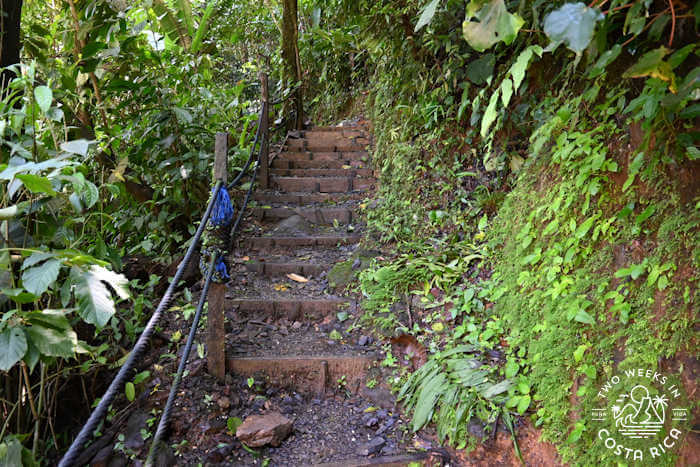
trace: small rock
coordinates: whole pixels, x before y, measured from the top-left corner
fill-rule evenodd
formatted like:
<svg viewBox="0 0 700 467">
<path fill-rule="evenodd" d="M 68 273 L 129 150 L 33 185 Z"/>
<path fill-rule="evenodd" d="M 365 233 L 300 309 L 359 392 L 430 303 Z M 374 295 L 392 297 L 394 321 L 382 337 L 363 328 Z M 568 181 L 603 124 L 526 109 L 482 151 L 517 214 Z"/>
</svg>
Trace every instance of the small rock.
<svg viewBox="0 0 700 467">
<path fill-rule="evenodd" d="M 207 464 L 224 462 L 224 461 L 231 453 L 234 447 L 231 443 L 230 445 L 223 446 L 212 451 L 207 455 L 205 462 Z"/>
<path fill-rule="evenodd" d="M 272 412 L 265 415 L 255 415 L 247 417 L 236 431 L 237 438 L 243 443 L 250 447 L 260 447 L 268 444 L 274 446 L 279 446 L 286 437 L 291 433 L 293 425 L 291 421 L 278 412 Z"/>
<path fill-rule="evenodd" d="M 379 421 L 377 417 L 373 417 L 371 418 L 365 422 L 365 426 L 368 427 L 372 427 L 377 425 Z"/>
<path fill-rule="evenodd" d="M 380 437 L 375 437 L 370 441 L 361 445 L 357 450 L 356 454 L 360 456 L 368 456 L 376 453 L 381 451 L 386 442 L 384 438 Z"/>
<path fill-rule="evenodd" d="M 227 397 L 222 397 L 217 400 L 217 402 L 218 406 L 223 410 L 230 408 L 231 404 L 230 399 Z"/>
<path fill-rule="evenodd" d="M 358 340 L 358 345 L 361 346 L 365 346 L 370 343 L 370 337 L 365 335 L 362 335 Z"/>
<path fill-rule="evenodd" d="M 352 265 L 352 269 L 354 270 L 358 269 L 361 265 L 362 263 L 360 259 L 361 258 L 356 258 L 353 263 Z"/>
<path fill-rule="evenodd" d="M 470 434 L 476 438 L 483 439 L 486 435 L 483 424 L 480 420 L 476 418 L 472 418 L 468 424 L 467 429 Z"/>
<path fill-rule="evenodd" d="M 291 328 L 296 330 L 300 329 L 302 327 L 302 323 L 298 321 L 296 321 L 292 324 Z"/>
</svg>

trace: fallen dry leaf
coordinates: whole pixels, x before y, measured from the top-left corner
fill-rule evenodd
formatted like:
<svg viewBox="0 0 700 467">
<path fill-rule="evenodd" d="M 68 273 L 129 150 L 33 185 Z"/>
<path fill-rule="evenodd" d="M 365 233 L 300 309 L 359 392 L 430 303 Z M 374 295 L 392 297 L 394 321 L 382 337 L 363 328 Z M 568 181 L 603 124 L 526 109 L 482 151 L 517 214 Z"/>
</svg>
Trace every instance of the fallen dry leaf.
<svg viewBox="0 0 700 467">
<path fill-rule="evenodd" d="M 395 338 L 391 338 L 390 341 L 392 348 L 392 353 L 395 355 L 404 355 L 410 358 L 413 369 L 416 370 L 424 365 L 427 361 L 427 352 L 424 346 L 413 336 L 407 334 L 403 334 L 400 336 Z"/>
<path fill-rule="evenodd" d="M 302 276 L 298 275 L 294 273 L 290 273 L 285 276 L 292 280 L 301 283 L 305 283 L 309 281 L 308 279 Z"/>
</svg>

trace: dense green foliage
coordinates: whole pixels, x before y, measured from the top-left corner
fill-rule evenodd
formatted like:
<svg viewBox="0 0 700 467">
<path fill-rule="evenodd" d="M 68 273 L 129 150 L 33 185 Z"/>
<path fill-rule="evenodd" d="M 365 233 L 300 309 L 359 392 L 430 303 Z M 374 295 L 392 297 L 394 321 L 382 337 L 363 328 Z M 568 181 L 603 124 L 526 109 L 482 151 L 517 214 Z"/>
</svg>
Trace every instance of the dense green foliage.
<svg viewBox="0 0 700 467">
<path fill-rule="evenodd" d="M 0 180 L 2 184 L 0 272 L 2 318 L 0 325 L 0 369 L 2 373 L 0 439 L 13 432 L 18 438 L 6 438 L 12 450 L 14 439 L 23 440 L 37 458 L 58 453 L 70 438 L 69 425 L 83 417 L 99 393 L 94 390 L 60 404 L 61 398 L 108 368 L 114 368 L 137 337 L 165 280 L 158 276 L 186 247 L 209 194 L 214 132 L 228 130 L 238 138 L 230 159 L 234 168 L 246 159 L 259 109 L 259 71 L 273 72 L 278 41 L 274 22 L 267 8 L 225 1 L 204 3 L 187 1 L 69 1 L 61 2 L 25 1 L 22 20 L 23 41 L 22 62 L 0 108 Z M 131 284 L 121 272 L 131 266 Z M 240 19 L 228 22 L 215 21 L 216 16 Z"/>
<path fill-rule="evenodd" d="M 671 0 L 595 0 L 590 4 L 533 0 L 372 0 L 300 0 L 299 52 L 307 110 L 316 124 L 364 111 L 375 127 L 374 160 L 382 181 L 376 208 L 366 210 L 372 238 L 397 254 L 361 273 L 368 321 L 387 331 L 414 334 L 431 353 L 427 364 L 413 373 L 398 367 L 389 347 L 386 365 L 395 368 L 395 387 L 414 417 L 415 430 L 435 421 L 438 437 L 460 448 L 476 443 L 466 428 L 471 419 L 481 420 L 489 431 L 500 417 L 512 428 L 513 414 L 528 416 L 568 463 L 588 465 L 621 461 L 595 441 L 595 431 L 583 416 L 596 406 L 596 390 L 615 371 L 636 367 L 667 369 L 698 349 L 693 327 L 697 315 L 700 256 L 697 126 L 700 79 L 696 43 L 699 7 Z M 48 2 L 25 0 L 23 15 L 23 62 L 0 109 L 2 205 L 0 211 L 0 347 L 1 395 L 0 446 L 11 459 L 55 456 L 66 442 L 45 420 L 56 418 L 62 382 L 88 377 L 119 362 L 147 317 L 159 277 L 128 281 L 121 273 L 131 259 L 168 265 L 186 244 L 208 195 L 214 132 L 227 130 L 238 137 L 231 164 L 240 163 L 250 145 L 257 108 L 257 71 L 271 72 L 274 94 L 283 95 L 279 46 L 281 11 L 276 1 L 109 0 Z M 98 394 L 85 395 L 83 411 Z"/>
<path fill-rule="evenodd" d="M 439 436 L 462 448 L 466 442 L 467 424 L 477 416 L 490 427 L 500 414 L 526 414 L 556 446 L 565 461 L 585 465 L 622 460 L 597 442 L 595 424 L 585 417 L 598 404 L 597 389 L 616 372 L 639 367 L 678 372 L 680 363 L 698 347 L 693 325 L 698 310 L 697 285 L 700 265 L 696 133 L 692 122 L 698 117 L 699 76 L 695 38 L 697 13 L 666 2 L 598 2 L 599 9 L 577 4 L 533 2 L 467 2 L 466 19 L 459 29 L 464 1 L 427 1 L 420 10 L 397 1 L 372 2 L 368 13 L 354 16 L 358 29 L 365 32 L 364 74 L 370 93 L 365 103 L 375 127 L 375 160 L 383 175 L 379 206 L 367 215 L 377 240 L 394 244 L 400 255 L 363 273 L 361 279 L 372 321 L 386 330 L 414 334 L 433 354 L 425 367 L 409 376 L 397 367 L 397 383 L 418 428 L 431 418 L 436 422 Z M 459 360 L 476 371 L 493 348 L 504 353 L 499 377 L 509 384 L 506 398 L 495 404 L 455 376 L 445 350 L 473 345 L 476 353 Z M 470 267 L 474 249 L 485 257 L 478 266 Z M 674 463 L 669 455 L 657 462 Z"/>
</svg>

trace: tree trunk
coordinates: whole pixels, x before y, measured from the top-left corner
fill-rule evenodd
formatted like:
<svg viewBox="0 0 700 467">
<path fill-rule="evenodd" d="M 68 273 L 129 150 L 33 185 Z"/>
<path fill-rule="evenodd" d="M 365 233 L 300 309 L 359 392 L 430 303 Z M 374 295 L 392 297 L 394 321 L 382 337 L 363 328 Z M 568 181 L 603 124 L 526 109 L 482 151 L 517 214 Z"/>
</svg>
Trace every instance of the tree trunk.
<svg viewBox="0 0 700 467">
<path fill-rule="evenodd" d="M 20 51 L 21 47 L 20 38 L 20 24 L 21 18 L 22 0 L 0 0 L 0 8 L 2 17 L 0 17 L 0 66 L 3 68 L 20 62 Z M 3 70 L 0 74 L 0 88 L 4 98 L 7 85 L 16 76 L 11 70 Z"/>
<path fill-rule="evenodd" d="M 283 0 L 282 37 L 283 81 L 284 86 L 287 88 L 294 86 L 301 81 L 301 70 L 298 51 L 298 0 Z M 294 113 L 294 118 L 288 118 L 287 128 L 292 129 L 301 130 L 303 126 L 303 103 L 301 87 L 298 87 L 294 93 L 294 98 L 292 102 L 286 101 L 283 108 L 283 114 L 289 117 Z"/>
</svg>

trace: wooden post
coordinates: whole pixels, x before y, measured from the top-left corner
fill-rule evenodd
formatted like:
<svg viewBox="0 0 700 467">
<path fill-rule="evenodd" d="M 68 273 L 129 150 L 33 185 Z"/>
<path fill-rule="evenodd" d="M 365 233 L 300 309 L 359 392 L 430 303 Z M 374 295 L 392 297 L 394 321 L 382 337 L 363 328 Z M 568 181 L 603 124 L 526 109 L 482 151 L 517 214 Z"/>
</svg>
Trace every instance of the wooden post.
<svg viewBox="0 0 700 467">
<path fill-rule="evenodd" d="M 209 373 L 222 381 L 225 376 L 225 339 L 224 316 L 226 285 L 222 283 L 212 282 L 210 287 L 208 299 L 208 324 L 207 347 L 207 365 Z M 223 189 L 226 189 L 227 177 L 228 134 L 224 132 L 216 133 L 215 145 L 214 180 L 223 182 Z"/>
<path fill-rule="evenodd" d="M 268 75 L 263 72 L 260 75 L 261 82 L 262 102 L 262 108 L 261 110 L 263 113 L 261 121 L 262 128 L 261 135 L 261 141 L 260 174 L 260 185 L 261 189 L 269 189 L 269 101 Z"/>
</svg>

